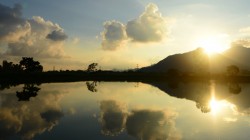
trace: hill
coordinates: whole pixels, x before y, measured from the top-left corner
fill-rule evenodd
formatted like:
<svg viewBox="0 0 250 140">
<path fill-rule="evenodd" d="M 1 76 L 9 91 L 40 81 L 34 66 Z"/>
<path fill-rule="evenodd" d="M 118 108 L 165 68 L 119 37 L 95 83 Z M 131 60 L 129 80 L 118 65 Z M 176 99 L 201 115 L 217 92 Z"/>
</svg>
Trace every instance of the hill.
<svg viewBox="0 0 250 140">
<path fill-rule="evenodd" d="M 224 52 L 211 55 L 206 54 L 203 50 L 202 48 L 198 48 L 195 50 L 181 54 L 179 54 L 171 55 L 160 61 L 154 65 L 142 68 L 138 71 L 145 72 L 167 72 L 172 69 L 177 70 L 181 72 L 202 73 L 208 73 L 206 72 L 217 73 L 226 72 L 226 67 L 230 65 L 234 65 L 238 66 L 241 70 L 244 69 L 250 69 L 250 63 L 248 63 L 248 60 L 250 60 L 250 48 L 247 48 L 239 46 L 234 46 L 236 47 L 232 47 Z"/>
</svg>

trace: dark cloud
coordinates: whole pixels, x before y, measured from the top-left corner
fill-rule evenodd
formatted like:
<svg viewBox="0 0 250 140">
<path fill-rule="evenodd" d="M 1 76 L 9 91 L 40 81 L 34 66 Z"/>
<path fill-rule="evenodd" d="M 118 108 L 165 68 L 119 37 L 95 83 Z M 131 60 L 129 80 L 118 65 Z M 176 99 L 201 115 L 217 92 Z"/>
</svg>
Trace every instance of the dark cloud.
<svg viewBox="0 0 250 140">
<path fill-rule="evenodd" d="M 56 30 L 52 31 L 49 35 L 48 33 L 47 38 L 52 40 L 55 41 L 62 41 L 67 39 L 69 37 L 62 31 L 64 30 Z"/>
<path fill-rule="evenodd" d="M 19 4 L 15 4 L 13 8 L 8 7 L 0 4 L 0 41 L 15 41 L 19 39 L 21 37 L 27 34 L 29 30 L 30 26 L 28 22 L 20 16 L 22 15 L 21 9 L 22 11 L 22 6 Z"/>
<path fill-rule="evenodd" d="M 126 113 L 125 107 L 121 104 L 115 101 L 111 100 L 107 101 L 102 101 L 100 107 L 101 111 L 100 122 L 101 120 L 102 129 L 102 133 L 106 135 L 110 135 L 113 136 L 117 135 L 123 131 L 125 126 L 125 122 L 127 114 Z"/>
<path fill-rule="evenodd" d="M 121 47 L 126 39 L 126 34 L 125 27 L 121 22 L 115 21 L 108 21 L 104 23 L 104 31 L 101 33 L 103 41 L 102 42 L 102 46 L 104 50 L 114 50 L 118 48 L 119 47 Z"/>
<path fill-rule="evenodd" d="M 30 19 L 26 19 L 22 17 L 22 5 L 17 4 L 12 8 L 5 6 L 0 4 L 0 43 L 2 48 L 7 43 L 7 50 L 0 53 L 6 56 L 24 56 L 44 58 L 58 58 L 67 57 L 64 51 L 64 41 L 67 37 L 62 28 L 57 24 L 50 21 L 46 21 L 41 17 L 35 16 Z"/>
</svg>

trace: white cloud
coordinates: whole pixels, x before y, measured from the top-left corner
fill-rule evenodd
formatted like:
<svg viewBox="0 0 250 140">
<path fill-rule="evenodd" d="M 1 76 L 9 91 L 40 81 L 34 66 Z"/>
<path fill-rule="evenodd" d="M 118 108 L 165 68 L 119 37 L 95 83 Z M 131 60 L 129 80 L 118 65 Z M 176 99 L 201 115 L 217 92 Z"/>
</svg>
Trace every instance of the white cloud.
<svg viewBox="0 0 250 140">
<path fill-rule="evenodd" d="M 104 50 L 115 50 L 117 48 L 122 46 L 127 37 L 126 34 L 125 27 L 121 22 L 115 21 L 108 21 L 104 23 L 104 30 L 101 34 L 102 36 L 102 46 Z"/>
<path fill-rule="evenodd" d="M 1 11 L 0 12 L 0 44 L 8 44 L 7 45 L 7 50 L 0 53 L 6 56 L 24 56 L 44 58 L 59 58 L 66 57 L 66 53 L 64 51 L 64 41 L 67 37 L 62 28 L 57 24 L 50 21 L 45 21 L 42 17 L 36 16 L 30 19 L 22 18 L 22 5 L 15 5 L 14 8 L 11 8 L 0 4 Z M 1 45 L 0 48 L 5 46 Z"/>
<path fill-rule="evenodd" d="M 165 18 L 163 17 L 162 16 L 158 9 L 157 5 L 151 3 L 151 4 L 148 5 L 142 15 L 136 19 L 132 20 L 127 23 L 127 26 L 126 30 L 127 34 L 132 40 L 132 41 L 141 42 L 156 42 L 160 41 L 165 37 L 167 36 L 167 22 Z"/>
<path fill-rule="evenodd" d="M 158 9 L 157 5 L 151 3 L 146 6 L 146 7 L 144 12 L 137 18 L 128 22 L 126 25 L 120 22 L 116 21 L 108 21 L 104 23 L 104 31 L 101 33 L 102 37 L 102 46 L 104 50 L 116 50 L 117 48 L 122 46 L 130 40 L 130 41 L 135 42 L 145 43 L 150 42 L 159 42 L 166 38 L 168 34 L 168 23 L 165 17 L 162 16 Z"/>
</svg>

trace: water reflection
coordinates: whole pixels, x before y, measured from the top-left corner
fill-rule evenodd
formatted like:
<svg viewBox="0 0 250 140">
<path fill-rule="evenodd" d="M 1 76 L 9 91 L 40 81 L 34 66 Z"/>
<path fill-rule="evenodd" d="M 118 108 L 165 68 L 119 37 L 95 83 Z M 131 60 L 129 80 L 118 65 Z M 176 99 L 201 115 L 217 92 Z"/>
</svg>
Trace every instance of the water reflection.
<svg viewBox="0 0 250 140">
<path fill-rule="evenodd" d="M 126 119 L 127 115 L 126 111 L 126 107 L 124 104 L 116 102 L 112 100 L 107 100 L 109 101 L 102 101 L 100 104 L 101 115 L 100 120 L 102 126 L 102 130 L 101 132 L 106 135 L 115 136 L 121 133 L 124 129 Z"/>
<path fill-rule="evenodd" d="M 16 96 L 18 97 L 18 101 L 29 101 L 31 97 L 36 97 L 38 92 L 40 89 L 39 87 L 34 84 L 25 84 L 22 91 L 18 92 L 20 91 L 16 91 Z"/>
<path fill-rule="evenodd" d="M 104 82 L 98 85 L 98 94 L 89 94 L 89 91 L 94 92 L 97 86 L 97 82 L 58 83 L 37 85 L 35 84 L 29 84 L 21 85 L 0 91 L 0 133 L 1 131 L 0 139 L 100 139 L 117 139 L 126 140 L 130 139 L 147 140 L 175 139 L 214 139 L 218 138 L 229 139 L 241 139 L 248 138 L 250 108 L 249 95 L 250 87 L 249 83 L 240 83 L 232 82 L 226 83 L 215 81 L 183 82 L 171 81 L 173 82 L 156 82 L 150 83 L 153 87 L 143 83 L 132 83 Z M 18 99 L 21 101 L 25 100 L 27 102 L 18 102 L 17 99 L 20 95 L 26 95 Z"/>
<path fill-rule="evenodd" d="M 63 117 L 64 113 L 63 114 L 62 109 L 59 105 L 59 101 L 61 98 L 62 93 L 58 94 L 44 92 L 34 84 L 24 84 L 21 91 L 20 90 L 16 92 L 16 96 L 11 89 L 6 91 L 6 93 L 0 93 L 1 100 L 0 123 L 0 133 L 1 131 L 0 139 L 22 139 L 26 140 L 33 139 L 36 135 L 44 133 L 44 132 L 52 130 L 53 127 L 58 124 L 59 120 Z M 36 96 L 39 90 L 44 93 L 40 96 Z M 19 101 L 28 101 L 30 102 L 18 102 L 15 96 L 19 97 Z M 35 97 L 34 100 L 29 100 L 31 97 Z"/>
<path fill-rule="evenodd" d="M 210 112 L 212 109 L 215 110 L 215 105 L 217 106 L 219 104 L 216 104 L 218 101 L 215 102 L 214 98 L 216 97 L 217 100 L 223 100 L 228 98 L 232 96 L 234 94 L 240 94 L 241 90 L 242 90 L 240 85 L 236 82 L 230 82 L 227 84 L 228 88 L 228 91 L 219 86 L 223 85 L 224 87 L 224 83 L 218 83 L 217 87 L 216 86 L 215 81 L 205 81 L 193 82 L 181 83 L 174 81 L 170 81 L 172 82 L 160 82 L 148 83 L 158 88 L 166 93 L 171 96 L 179 98 L 183 98 L 197 102 L 196 103 L 196 107 L 202 111 L 200 112 L 206 113 Z M 217 88 L 216 91 L 215 92 L 215 88 Z"/>
<path fill-rule="evenodd" d="M 134 137 L 139 140 L 159 140 L 174 139 L 178 139 L 182 136 L 176 131 L 175 122 L 176 114 L 168 110 L 153 110 L 147 109 L 133 110 L 129 112 L 124 104 L 113 100 L 101 101 L 100 107 L 101 113 L 100 122 L 102 126 L 102 132 L 104 135 L 117 136 L 125 129 L 128 134 Z"/>
<path fill-rule="evenodd" d="M 91 81 L 93 82 L 87 81 L 86 84 L 88 90 L 92 92 L 97 92 L 98 91 L 97 88 L 97 81 Z"/>
</svg>

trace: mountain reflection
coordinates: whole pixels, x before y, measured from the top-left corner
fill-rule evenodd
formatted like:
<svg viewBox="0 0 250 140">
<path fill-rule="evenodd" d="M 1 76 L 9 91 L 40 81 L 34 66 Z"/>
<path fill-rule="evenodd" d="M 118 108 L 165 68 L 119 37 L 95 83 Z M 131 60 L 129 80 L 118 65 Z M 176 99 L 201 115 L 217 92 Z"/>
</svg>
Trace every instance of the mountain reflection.
<svg viewBox="0 0 250 140">
<path fill-rule="evenodd" d="M 158 88 L 169 95 L 175 97 L 179 98 L 183 98 L 197 102 L 196 103 L 196 107 L 202 111 L 200 112 L 207 113 L 211 111 L 211 100 L 215 95 L 217 100 L 221 100 L 226 99 L 232 96 L 233 95 L 238 96 L 234 94 L 240 94 L 242 90 L 241 86 L 236 82 L 229 82 L 228 84 L 222 83 L 217 83 L 217 84 L 213 81 L 206 81 L 192 82 L 180 83 L 175 81 L 172 81 L 168 82 L 160 82 L 148 83 Z M 226 86 L 227 84 L 227 88 L 223 88 Z"/>
</svg>

